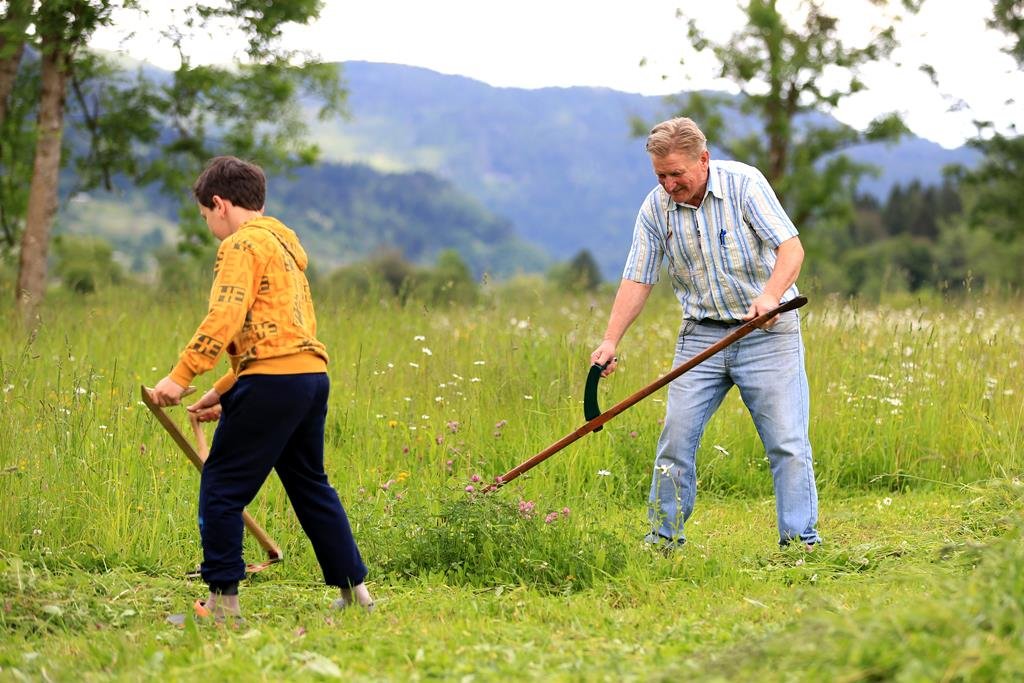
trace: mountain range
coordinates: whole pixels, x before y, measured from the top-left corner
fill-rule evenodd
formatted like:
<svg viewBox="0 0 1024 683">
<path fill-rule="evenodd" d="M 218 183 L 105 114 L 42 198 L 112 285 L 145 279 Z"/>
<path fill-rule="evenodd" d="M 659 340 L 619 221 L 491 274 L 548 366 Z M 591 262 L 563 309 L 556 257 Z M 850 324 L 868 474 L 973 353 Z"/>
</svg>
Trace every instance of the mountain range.
<svg viewBox="0 0 1024 683">
<path fill-rule="evenodd" d="M 322 150 L 322 163 L 281 179 L 271 178 L 269 209 L 299 232 L 321 270 L 355 260 L 382 246 L 399 248 L 412 261 L 428 262 L 443 248 L 457 248 L 477 274 L 485 271 L 498 275 L 541 269 L 587 248 L 608 277 L 615 277 L 624 259 L 639 203 L 655 183 L 641 139 L 631 135 L 632 118 L 653 123 L 674 113 L 666 99 L 591 87 L 527 89 L 494 87 L 471 79 L 403 65 L 346 61 L 340 68 L 349 96 L 349 118 L 321 121 L 314 116 L 315 102 L 308 103 L 311 134 Z M 950 150 L 921 138 L 906 137 L 896 145 L 868 144 L 846 152 L 856 160 L 878 166 L 881 174 L 862 183 L 862 190 L 882 198 L 895 183 L 939 183 L 944 165 L 977 163 L 978 153 L 966 147 Z M 98 215 L 112 198 L 96 195 L 67 205 L 65 222 L 77 232 L 103 231 L 84 215 Z M 173 215 L 150 216 L 145 244 L 173 238 Z M 123 250 L 129 234 L 112 239 Z"/>
</svg>

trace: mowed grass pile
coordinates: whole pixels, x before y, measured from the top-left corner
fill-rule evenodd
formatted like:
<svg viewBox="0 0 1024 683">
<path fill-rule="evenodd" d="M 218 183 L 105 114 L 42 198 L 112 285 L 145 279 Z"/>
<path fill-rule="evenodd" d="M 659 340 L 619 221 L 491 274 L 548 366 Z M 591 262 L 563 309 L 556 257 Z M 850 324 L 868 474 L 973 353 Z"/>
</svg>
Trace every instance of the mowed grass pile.
<svg viewBox="0 0 1024 683">
<path fill-rule="evenodd" d="M 994 297 L 882 307 L 812 296 L 803 313 L 812 401 L 812 431 L 826 545 L 810 554 L 775 547 L 774 507 L 764 451 L 735 391 L 710 424 L 698 458 L 700 492 L 685 551 L 668 558 L 642 548 L 646 496 L 665 393 L 658 392 L 495 494 L 480 494 L 481 487 L 582 424 L 582 391 L 590 352 L 603 332 L 612 295 L 570 298 L 524 283 L 516 289 L 490 292 L 477 307 L 427 309 L 376 302 L 317 301 L 321 335 L 332 355 L 326 467 L 351 517 L 381 608 L 372 617 L 330 615 L 314 558 L 275 478 L 249 509 L 283 548 L 286 559 L 242 586 L 248 625 L 239 632 L 170 626 L 163 617 L 186 609 L 203 588 L 182 578 L 200 559 L 194 511 L 198 476 L 138 399 L 139 384 L 151 385 L 165 375 L 204 312 L 203 299 L 173 300 L 143 292 L 114 291 L 90 299 L 51 298 L 38 333 L 26 339 L 8 309 L 0 337 L 0 580 L 5 598 L 0 621 L 10 638 L 0 648 L 0 672 L 189 677 L 197 672 L 273 679 L 285 675 L 378 679 L 426 676 L 708 678 L 930 677 L 934 671 L 987 677 L 1022 670 L 1019 559 L 1024 433 L 1021 301 Z M 601 405 L 608 408 L 669 370 L 679 307 L 662 291 L 630 331 L 620 350 L 621 370 L 601 384 Z M 247 538 L 246 556 L 258 560 L 260 549 Z M 963 643 L 955 652 L 940 644 L 941 637 Z M 170 411 L 187 431 L 181 408 Z"/>
</svg>

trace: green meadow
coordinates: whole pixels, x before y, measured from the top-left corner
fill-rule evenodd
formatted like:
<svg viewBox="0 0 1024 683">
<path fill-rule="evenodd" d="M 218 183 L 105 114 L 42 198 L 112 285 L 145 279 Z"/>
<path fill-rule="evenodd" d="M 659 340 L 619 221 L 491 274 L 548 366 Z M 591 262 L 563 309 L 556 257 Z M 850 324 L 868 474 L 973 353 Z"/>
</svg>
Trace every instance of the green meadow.
<svg viewBox="0 0 1024 683">
<path fill-rule="evenodd" d="M 812 552 L 777 546 L 774 504 L 765 453 L 735 391 L 710 423 L 698 458 L 699 492 L 685 550 L 667 555 L 645 548 L 647 490 L 665 392 L 656 393 L 495 493 L 480 495 L 482 486 L 583 424 L 582 396 L 589 355 L 603 333 L 613 293 L 571 297 L 529 280 L 488 287 L 477 305 L 440 307 L 318 297 L 319 333 L 332 354 L 326 466 L 351 518 L 378 605 L 375 613 L 331 612 L 315 559 L 276 479 L 270 480 L 249 510 L 284 550 L 285 561 L 253 576 L 240 587 L 245 621 L 230 627 L 194 622 L 190 606 L 206 587 L 186 576 L 201 558 L 195 517 L 198 475 L 139 399 L 139 388 L 163 378 L 205 311 L 202 294 L 173 298 L 138 286 L 81 297 L 54 291 L 36 333 L 25 335 L 8 303 L 0 316 L 0 680 L 427 680 L 992 681 L 1024 678 L 1024 300 L 996 294 L 911 298 L 879 304 L 814 295 L 802 310 L 812 402 L 812 431 L 824 543 Z M 600 405 L 609 407 L 669 371 L 679 307 L 661 287 L 620 347 L 621 370 L 600 384 Z M 260 546 L 247 537 L 247 559 L 261 560 Z M 169 412 L 189 432 L 182 407 Z"/>
</svg>

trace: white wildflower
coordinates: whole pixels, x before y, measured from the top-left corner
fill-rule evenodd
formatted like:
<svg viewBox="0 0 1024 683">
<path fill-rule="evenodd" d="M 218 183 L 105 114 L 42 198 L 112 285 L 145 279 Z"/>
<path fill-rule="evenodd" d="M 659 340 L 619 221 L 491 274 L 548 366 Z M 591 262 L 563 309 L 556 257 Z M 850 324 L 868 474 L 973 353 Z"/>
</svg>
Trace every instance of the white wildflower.
<svg viewBox="0 0 1024 683">
<path fill-rule="evenodd" d="M 604 469 L 602 469 L 597 472 L 598 476 L 606 477 L 611 475 L 611 471 Z"/>
</svg>

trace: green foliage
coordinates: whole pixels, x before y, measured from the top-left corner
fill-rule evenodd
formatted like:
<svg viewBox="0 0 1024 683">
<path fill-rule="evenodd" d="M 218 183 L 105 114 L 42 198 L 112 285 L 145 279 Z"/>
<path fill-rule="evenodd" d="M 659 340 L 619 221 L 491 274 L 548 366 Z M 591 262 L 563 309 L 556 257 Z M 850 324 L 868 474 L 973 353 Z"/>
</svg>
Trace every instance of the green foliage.
<svg viewBox="0 0 1024 683">
<path fill-rule="evenodd" d="M 756 115 L 760 125 L 752 132 L 729 130 L 721 110 L 729 106 L 728 97 L 696 93 L 679 97 L 679 114 L 692 117 L 703 127 L 710 144 L 724 150 L 726 156 L 752 164 L 763 171 L 798 226 L 809 224 L 827 226 L 848 220 L 857 180 L 871 169 L 842 157 L 841 151 L 867 141 L 895 141 L 908 131 L 897 114 L 884 114 L 871 123 L 863 134 L 843 125 L 816 124 L 813 113 L 832 111 L 842 99 L 864 88 L 858 77 L 862 68 L 887 58 L 896 46 L 892 27 L 877 29 L 865 45 L 852 47 L 842 41 L 837 19 L 827 14 L 822 2 L 815 0 L 802 3 L 803 25 L 789 25 L 773 0 L 752 0 L 742 5 L 748 20 L 745 27 L 720 44 L 710 40 L 691 18 L 688 22 L 689 41 L 697 53 L 709 51 L 719 63 L 719 76 L 736 84 L 744 95 L 738 109 L 743 113 Z"/>
<path fill-rule="evenodd" d="M 566 292 L 593 292 L 601 285 L 602 279 L 599 267 L 589 250 L 584 249 L 579 252 L 570 261 L 554 266 L 548 273 L 548 279 L 557 287 Z"/>
<path fill-rule="evenodd" d="M 393 299 L 402 305 L 412 303 L 433 305 L 474 304 L 478 297 L 478 286 L 466 264 L 455 249 L 440 252 L 435 267 L 418 267 L 406 260 L 397 249 L 382 249 L 366 260 L 337 269 L 325 278 L 322 289 L 331 296 L 360 301 L 377 300 L 383 298 Z"/>
<path fill-rule="evenodd" d="M 83 48 L 94 29 L 110 22 L 118 12 L 144 11 L 134 0 L 41 3 L 26 24 L 58 34 L 69 64 L 69 119 L 80 134 L 71 137 L 70 160 L 76 170 L 73 192 L 99 187 L 112 190 L 118 183 L 157 184 L 166 195 L 181 201 L 184 215 L 195 214 L 188 188 L 209 157 L 229 153 L 256 161 L 272 172 L 314 162 L 318 147 L 306 139 L 305 98 L 315 97 L 321 119 L 344 113 L 345 96 L 336 67 L 279 47 L 281 32 L 288 24 L 314 21 L 321 7 L 319 2 L 250 2 L 243 0 L 215 4 L 197 3 L 185 7 L 186 24 L 164 33 L 180 51 L 182 64 L 168 79 L 142 69 L 131 75 Z M 25 202 L 23 194 L 31 168 L 32 146 L 26 127 L 39 95 L 30 87 L 15 88 L 10 114 L 2 123 L 4 143 L 0 153 L 4 182 L 0 187 L 5 248 L 9 249 L 17 242 Z M 215 32 L 228 26 L 244 29 L 247 61 L 229 68 L 193 65 L 182 47 L 190 33 Z M 196 250 L 209 245 L 209 238 L 192 216 L 184 221 L 182 248 Z M 31 80 L 31 64 L 26 65 L 20 80 Z"/>
<path fill-rule="evenodd" d="M 573 518 L 569 509 L 555 510 L 537 509 L 533 501 L 511 500 L 507 494 L 445 491 L 447 500 L 428 500 L 423 504 L 400 500 L 393 503 L 386 518 L 370 522 L 368 536 L 373 542 L 366 550 L 377 558 L 377 565 L 382 573 L 405 578 L 440 576 L 448 584 L 486 587 L 523 585 L 542 593 L 568 593 L 591 588 L 598 582 L 617 575 L 626 568 L 626 556 L 621 539 L 582 520 Z M 575 547 L 574 552 L 564 552 L 569 547 Z"/>
<path fill-rule="evenodd" d="M 993 0 L 993 17 L 988 21 L 989 25 L 1010 35 L 1013 40 L 1011 47 L 1007 50 L 1020 64 L 1024 64 L 1024 8 L 1020 0 Z"/>
<path fill-rule="evenodd" d="M 109 285 L 118 284 L 124 280 L 123 267 L 113 259 L 113 250 L 110 244 L 100 238 L 63 235 L 54 239 L 54 250 L 56 261 L 55 273 L 66 288 L 80 294 L 89 294 Z"/>
<path fill-rule="evenodd" d="M 1024 194 L 1020 191 L 1024 183 L 1024 136 L 1008 137 L 997 133 L 986 139 L 976 139 L 970 144 L 985 153 L 983 161 L 973 171 L 961 167 L 950 169 L 953 176 L 958 179 L 965 192 L 967 204 L 966 211 L 969 223 L 974 227 L 988 231 L 1004 240 L 1024 240 Z"/>
</svg>

